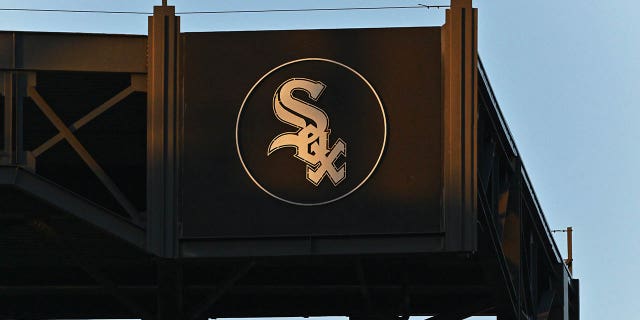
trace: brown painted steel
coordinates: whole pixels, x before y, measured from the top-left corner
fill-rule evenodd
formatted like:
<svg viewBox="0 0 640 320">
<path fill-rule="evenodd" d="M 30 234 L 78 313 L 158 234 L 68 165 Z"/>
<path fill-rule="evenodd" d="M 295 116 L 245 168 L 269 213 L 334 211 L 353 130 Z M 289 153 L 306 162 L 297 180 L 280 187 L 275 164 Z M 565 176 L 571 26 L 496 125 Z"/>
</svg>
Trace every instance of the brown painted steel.
<svg viewBox="0 0 640 320">
<path fill-rule="evenodd" d="M 139 73 L 146 73 L 146 36 L 73 34 L 69 33 L 11 32 L 0 32 L 0 47 L 4 48 L 0 53 L 0 70 L 56 71 L 114 72 Z"/>
<path fill-rule="evenodd" d="M 440 28 L 398 28 L 390 29 L 317 30 L 208 33 L 183 33 L 184 127 L 181 178 L 181 238 L 190 243 L 201 242 L 198 248 L 208 247 L 203 243 L 211 240 L 211 251 L 194 252 L 197 247 L 189 248 L 189 254 L 200 257 L 225 255 L 234 247 L 240 251 L 232 255 L 312 254 L 374 252 L 392 252 L 398 250 L 440 251 L 443 219 L 441 211 L 442 170 Z M 304 164 L 292 156 L 293 151 L 282 149 L 267 157 L 268 142 L 289 128 L 276 118 L 271 105 L 276 88 L 285 80 L 297 77 L 322 81 L 328 86 L 319 101 L 330 120 L 331 143 L 342 137 L 347 144 L 347 179 L 336 187 L 327 178 L 317 187 L 305 179 Z M 334 202 L 309 206 L 287 203 L 267 193 L 246 171 L 263 174 L 262 187 L 288 183 L 290 192 L 312 192 L 332 194 L 334 189 L 344 188 L 343 195 L 359 183 L 371 168 L 368 164 L 378 158 L 384 128 L 380 119 L 380 108 L 368 87 L 344 67 L 318 59 L 335 61 L 357 71 L 370 83 L 382 101 L 387 122 L 386 145 L 381 159 L 375 170 L 359 189 Z M 416 245 L 396 245 L 394 239 L 416 239 Z M 251 91 L 252 86 L 270 70 L 274 70 Z M 244 168 L 239 158 L 238 147 L 244 154 Z M 236 122 L 238 118 L 238 142 L 236 146 Z M 244 109 L 240 108 L 251 90 Z M 379 123 L 382 128 L 366 126 Z"/>
<path fill-rule="evenodd" d="M 477 100 L 477 9 L 472 8 L 471 1 L 452 1 L 451 9 L 447 10 L 447 18 L 442 30 L 442 40 L 444 96 L 444 139 L 445 143 L 444 160 L 444 211 L 447 219 L 444 223 L 447 234 L 446 245 L 456 248 L 475 249 L 477 241 L 474 223 L 477 217 L 477 162 L 477 123 L 478 119 Z"/>
<path fill-rule="evenodd" d="M 178 52 L 179 18 L 175 16 L 175 8 L 171 6 L 165 7 L 155 6 L 154 11 L 154 16 L 149 18 L 149 48 L 148 62 L 150 71 L 148 75 L 147 136 L 147 232 L 149 251 L 161 257 L 175 257 L 177 253 L 177 243 L 176 236 L 177 232 L 176 199 L 178 190 L 176 185 L 177 165 L 176 161 L 178 153 L 176 146 L 179 125 L 177 117 L 178 92 L 177 57 Z"/>
</svg>

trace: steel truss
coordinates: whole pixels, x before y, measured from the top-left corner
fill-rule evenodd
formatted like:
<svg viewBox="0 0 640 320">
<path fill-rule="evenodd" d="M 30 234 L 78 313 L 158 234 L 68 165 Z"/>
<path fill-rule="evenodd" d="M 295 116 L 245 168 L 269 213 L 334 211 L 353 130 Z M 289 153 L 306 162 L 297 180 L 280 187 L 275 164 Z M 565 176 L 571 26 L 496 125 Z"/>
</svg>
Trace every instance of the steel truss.
<svg viewBox="0 0 640 320">
<path fill-rule="evenodd" d="M 475 55 L 475 13 L 470 1 L 454 0 L 447 18 L 447 45 L 452 46 L 445 61 L 458 77 L 447 78 L 447 102 L 464 110 L 468 127 L 449 126 L 448 138 L 475 142 L 457 146 L 478 163 L 464 168 L 471 178 L 459 185 L 455 176 L 447 176 L 447 191 L 462 195 L 445 203 L 446 210 L 477 213 L 477 225 L 462 225 L 462 231 L 478 227 L 478 238 L 448 239 L 470 250 L 464 253 L 411 257 L 404 256 L 362 255 L 346 259 L 329 255 L 318 257 L 284 257 L 196 259 L 183 256 L 190 244 L 179 243 L 179 221 L 176 210 L 180 151 L 175 136 L 181 131 L 179 60 L 180 22 L 173 7 L 157 6 L 149 20 L 149 37 L 0 32 L 0 88 L 2 92 L 2 148 L 0 152 L 0 229 L 7 236 L 0 239 L 0 255 L 7 257 L 0 265 L 0 318 L 139 317 L 146 319 L 200 319 L 218 317 L 347 315 L 354 319 L 407 319 L 410 315 L 431 314 L 434 319 L 462 319 L 475 315 L 497 315 L 499 319 L 579 319 L 579 284 L 563 263 L 520 157 L 495 98 L 481 61 L 473 59 L 467 64 L 460 63 Z M 146 208 L 142 208 L 114 177 L 114 169 L 101 163 L 79 134 L 139 93 L 146 94 L 146 183 L 145 190 Z M 64 106 L 42 93 L 37 80 L 42 73 L 69 73 L 124 74 L 130 82 L 74 120 L 65 119 Z M 119 212 L 62 185 L 38 174 L 38 166 L 49 153 L 66 143 L 124 212 Z M 36 107 L 55 131 L 34 146 L 25 147 L 26 104 Z M 465 164 L 464 159 L 452 157 L 451 163 Z M 390 263 L 380 269 L 380 260 Z"/>
</svg>

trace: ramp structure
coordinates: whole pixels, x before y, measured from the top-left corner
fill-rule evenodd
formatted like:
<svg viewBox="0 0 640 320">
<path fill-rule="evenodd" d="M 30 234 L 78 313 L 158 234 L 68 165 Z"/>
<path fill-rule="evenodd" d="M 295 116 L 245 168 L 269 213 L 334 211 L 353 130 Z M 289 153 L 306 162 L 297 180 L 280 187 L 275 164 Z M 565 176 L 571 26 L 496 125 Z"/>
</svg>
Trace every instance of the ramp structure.
<svg viewBox="0 0 640 320">
<path fill-rule="evenodd" d="M 474 315 L 497 315 L 499 319 L 579 319 L 579 285 L 564 264 L 477 53 L 477 12 L 467 0 L 453 0 L 444 26 L 412 28 L 181 33 L 173 6 L 156 6 L 146 36 L 14 32 L 0 32 L 0 141 L 0 318 L 102 318 L 199 319 L 225 317 L 306 316 L 348 316 L 353 319 L 407 318 L 412 315 L 431 315 L 435 319 L 464 319 Z"/>
</svg>

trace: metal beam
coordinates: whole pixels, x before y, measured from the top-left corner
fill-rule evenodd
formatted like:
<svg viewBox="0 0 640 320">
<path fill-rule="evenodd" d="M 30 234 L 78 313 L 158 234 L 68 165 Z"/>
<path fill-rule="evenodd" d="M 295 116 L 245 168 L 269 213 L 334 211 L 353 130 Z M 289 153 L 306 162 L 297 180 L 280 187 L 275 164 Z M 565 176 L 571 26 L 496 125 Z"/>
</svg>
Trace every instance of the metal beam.
<svg viewBox="0 0 640 320">
<path fill-rule="evenodd" d="M 579 305 L 580 307 L 579 286 L 579 279 L 571 279 L 569 288 L 570 290 L 569 296 L 570 310 L 569 314 L 570 320 L 579 320 L 580 316 L 580 310 Z"/>
<path fill-rule="evenodd" d="M 122 35 L 88 34 L 30 32 L 0 32 L 0 70 L 51 71 L 108 72 L 137 73 L 146 73 L 146 36 Z"/>
<path fill-rule="evenodd" d="M 372 310 L 372 302 L 371 295 L 369 290 L 364 272 L 364 268 L 361 259 L 358 258 L 356 262 L 356 270 L 358 279 L 360 286 L 360 291 L 363 299 L 365 303 L 365 309 L 369 314 Z"/>
<path fill-rule="evenodd" d="M 523 176 L 523 192 L 523 204 L 526 208 L 533 222 L 532 227 L 535 231 L 537 237 L 542 245 L 543 251 L 546 258 L 547 264 L 551 271 L 555 272 L 556 277 L 561 277 L 559 270 L 553 267 L 559 264 L 564 264 L 559 251 L 548 226 L 545 220 L 544 215 L 537 203 L 537 200 L 532 187 L 529 182 L 523 167 L 520 168 Z"/>
<path fill-rule="evenodd" d="M 13 137 L 14 133 L 13 118 L 13 79 L 13 74 L 10 72 L 2 72 L 0 82 L 1 80 L 1 89 L 4 100 L 3 121 L 4 119 L 3 128 L 3 148 L 0 152 L 0 164 L 8 164 L 12 163 L 13 155 Z"/>
<path fill-rule="evenodd" d="M 188 319 L 192 319 L 194 320 L 199 319 L 202 315 L 206 316 L 205 312 L 209 309 L 226 293 L 234 286 L 236 282 L 246 275 L 253 267 L 256 263 L 252 260 L 242 266 L 218 288 L 212 293 L 204 299 L 202 303 L 193 308 L 191 312 L 186 315 L 190 315 Z"/>
<path fill-rule="evenodd" d="M 275 295 L 316 295 L 320 294 L 333 295 L 340 293 L 357 294 L 360 290 L 360 285 L 354 285 L 332 284 L 322 285 L 236 285 L 229 289 L 229 294 L 248 295 L 254 294 Z M 14 296 L 39 294 L 44 295 L 97 295 L 105 293 L 105 289 L 101 286 L 91 285 L 20 285 L 12 286 L 2 285 L 0 289 L 0 295 L 7 296 Z M 409 287 L 409 293 L 414 295 L 434 297 L 440 295 L 489 295 L 492 291 L 492 287 L 480 285 L 418 285 Z M 188 293 L 208 293 L 220 290 L 223 284 L 216 285 L 212 284 L 194 284 L 184 286 L 183 290 Z M 123 291 L 129 291 L 133 293 L 145 293 L 153 294 L 158 289 L 158 285 L 122 285 L 117 287 Z M 403 286 L 397 285 L 371 285 L 368 290 L 396 295 L 404 290 Z"/>
<path fill-rule="evenodd" d="M 552 306 L 553 301 L 555 297 L 555 293 L 553 289 L 549 289 L 542 294 L 536 308 L 536 319 L 541 320 L 547 320 Z"/>
<path fill-rule="evenodd" d="M 508 268 L 507 262 L 501 244 L 501 239 L 499 238 L 496 226 L 492 217 L 492 212 L 489 206 L 487 196 L 482 188 L 478 189 L 480 194 L 479 199 L 479 209 L 484 220 L 487 224 L 487 228 L 489 232 L 489 237 L 499 268 L 499 274 L 493 278 L 501 279 L 506 290 L 506 294 L 509 300 L 509 307 L 513 313 L 515 310 L 515 306 L 517 303 L 517 290 Z M 490 273 L 498 273 L 494 268 L 485 268 L 485 272 Z"/>
<path fill-rule="evenodd" d="M 482 62 L 478 56 L 478 72 L 479 90 L 478 94 L 484 103 L 489 112 L 490 120 L 496 134 L 495 135 L 500 142 L 499 145 L 502 152 L 507 158 L 515 157 L 519 155 L 511 134 L 500 108 L 490 83 Z"/>
<path fill-rule="evenodd" d="M 111 234 L 133 245 L 142 250 L 146 249 L 145 234 L 141 227 L 135 225 L 129 221 L 110 211 L 97 205 L 31 172 L 19 167 L 11 166 L 0 166 L 0 185 L 8 186 L 12 186 L 29 194 L 61 210 L 93 225 L 109 234 Z"/>
<path fill-rule="evenodd" d="M 184 297 L 183 290 L 184 290 L 183 281 L 183 269 L 180 261 L 173 259 L 161 259 L 157 259 L 157 310 L 155 320 L 167 320 L 184 319 L 184 305 L 183 301 Z"/>
<path fill-rule="evenodd" d="M 42 220 L 35 220 L 31 222 L 31 226 L 56 243 L 60 251 L 63 252 L 92 278 L 103 287 L 114 297 L 121 303 L 135 313 L 145 318 L 149 317 L 149 312 L 137 302 L 119 289 L 117 284 L 100 271 L 98 268 L 75 252 L 72 248 L 71 242 Z"/>
<path fill-rule="evenodd" d="M 380 234 L 348 235 L 301 237 L 296 236 L 275 238 L 271 237 L 237 238 L 181 238 L 180 243 L 180 252 L 182 256 L 191 258 L 202 257 L 282 256 L 289 255 L 340 255 L 373 253 L 377 254 L 386 253 L 395 254 L 426 253 L 441 250 L 445 235 L 439 232 L 429 233 Z"/>
<path fill-rule="evenodd" d="M 103 286 L 89 285 L 22 285 L 18 286 L 0 286 L 0 296 L 20 296 L 47 295 L 57 296 L 62 295 L 80 295 L 84 296 L 91 295 L 102 295 L 109 292 Z M 157 291 L 157 286 L 123 285 L 119 285 L 118 289 L 123 292 L 129 292 L 138 294 L 153 294 Z"/>
<path fill-rule="evenodd" d="M 451 8 L 446 11 L 446 21 L 442 29 L 442 43 L 444 99 L 443 107 L 444 163 L 443 209 L 447 218 L 444 224 L 447 239 L 445 243 L 450 251 L 475 251 L 477 247 L 477 233 L 476 228 L 477 212 L 477 71 L 477 9 L 472 8 L 472 0 L 451 0 Z"/>
<path fill-rule="evenodd" d="M 149 68 L 148 78 L 147 121 L 147 229 L 149 250 L 160 257 L 169 258 L 176 257 L 178 253 L 177 242 L 177 203 L 176 198 L 178 163 L 179 120 L 178 101 L 178 46 L 180 30 L 180 18 L 175 15 L 175 6 L 155 6 L 154 15 L 149 18 L 148 64 Z"/>
<path fill-rule="evenodd" d="M 136 224 L 141 224 L 143 220 L 140 213 L 138 211 L 112 180 L 71 131 L 57 115 L 44 99 L 38 92 L 34 85 L 28 86 L 28 95 L 67 141 L 85 163 L 119 203 Z"/>
<path fill-rule="evenodd" d="M 9 72 L 3 72 L 2 77 L 2 89 L 4 97 L 4 103 L 3 148 L 0 152 L 0 164 L 25 164 L 25 156 L 23 148 L 23 100 L 26 95 L 26 75 L 23 73 Z"/>
<path fill-rule="evenodd" d="M 97 117 L 102 114 L 134 92 L 134 87 L 131 85 L 115 95 L 80 119 L 78 120 L 68 127 L 69 131 L 73 133 Z M 32 151 L 33 156 L 37 157 L 64 139 L 63 133 L 59 133 L 54 136 Z"/>
</svg>

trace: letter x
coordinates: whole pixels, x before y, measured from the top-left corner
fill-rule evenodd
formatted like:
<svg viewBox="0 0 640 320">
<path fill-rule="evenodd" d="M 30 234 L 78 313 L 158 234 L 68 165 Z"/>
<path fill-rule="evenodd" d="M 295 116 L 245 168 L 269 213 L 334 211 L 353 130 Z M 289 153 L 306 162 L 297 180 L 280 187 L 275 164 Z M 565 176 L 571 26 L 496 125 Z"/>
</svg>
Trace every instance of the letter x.
<svg viewBox="0 0 640 320">
<path fill-rule="evenodd" d="M 27 94 L 59 132 L 32 152 L 35 158 L 40 155 L 64 139 L 68 142 L 85 163 L 125 210 L 134 223 L 141 224 L 142 220 L 141 215 L 133 205 L 81 143 L 73 133 L 103 113 L 135 91 L 140 91 L 140 81 L 132 76 L 131 85 L 120 92 L 100 106 L 96 108 L 75 123 L 68 127 L 64 123 L 39 93 L 34 84 L 29 84 Z"/>
</svg>

